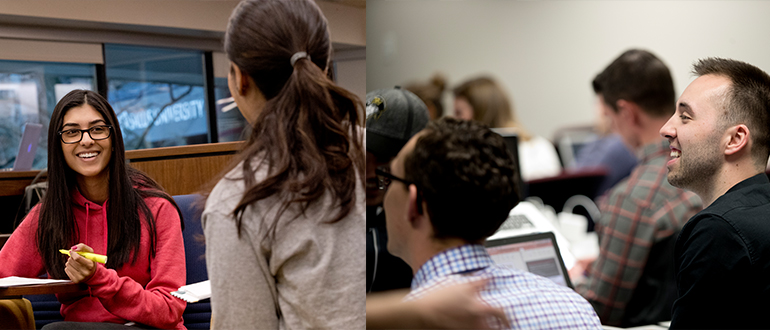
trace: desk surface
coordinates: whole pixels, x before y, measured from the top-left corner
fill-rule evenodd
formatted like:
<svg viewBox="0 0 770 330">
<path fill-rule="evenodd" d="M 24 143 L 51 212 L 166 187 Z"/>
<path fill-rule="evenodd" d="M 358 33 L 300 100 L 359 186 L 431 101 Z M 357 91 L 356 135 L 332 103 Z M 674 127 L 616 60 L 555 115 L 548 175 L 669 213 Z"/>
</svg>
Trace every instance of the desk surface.
<svg viewBox="0 0 770 330">
<path fill-rule="evenodd" d="M 83 283 L 73 283 L 57 283 L 33 285 L 9 287 L 0 287 L 0 299 L 12 298 L 16 298 L 23 295 L 52 294 L 67 293 L 72 293 L 87 290 L 87 286 Z"/>
<path fill-rule="evenodd" d="M 25 187 L 31 183 L 31 182 L 40 172 L 38 169 L 33 171 L 4 171 L 0 172 L 0 196 L 12 196 L 23 195 Z M 47 177 L 42 175 L 41 179 L 45 179 Z"/>
<path fill-rule="evenodd" d="M 158 159 L 181 158 L 185 158 L 185 156 L 192 156 L 199 157 L 211 154 L 235 154 L 243 145 L 244 141 L 235 141 L 233 142 L 227 142 L 191 145 L 153 148 L 147 149 L 129 150 L 125 152 L 126 159 L 132 163 Z"/>
</svg>

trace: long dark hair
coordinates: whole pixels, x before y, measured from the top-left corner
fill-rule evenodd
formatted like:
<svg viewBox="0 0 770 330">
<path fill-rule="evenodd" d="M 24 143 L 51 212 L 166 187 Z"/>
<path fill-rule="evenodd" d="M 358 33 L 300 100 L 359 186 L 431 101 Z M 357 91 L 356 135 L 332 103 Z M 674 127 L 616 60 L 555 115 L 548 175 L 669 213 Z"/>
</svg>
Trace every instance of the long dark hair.
<svg viewBox="0 0 770 330">
<path fill-rule="evenodd" d="M 225 49 L 230 60 L 251 77 L 267 101 L 253 126 L 253 130 L 240 155 L 246 192 L 233 212 L 240 235 L 242 217 L 246 208 L 256 202 L 277 194 L 288 196 L 282 202 L 275 219 L 266 223 L 266 235 L 274 234 L 276 221 L 295 202 L 304 214 L 310 204 L 320 198 L 327 190 L 332 193 L 334 205 L 340 210 L 330 222 L 341 221 L 354 207 L 357 176 L 364 177 L 365 163 L 360 128 L 363 124 L 363 104 L 355 95 L 334 84 L 324 72 L 327 67 L 331 50 L 327 21 L 315 3 L 311 1 L 283 1 L 244 1 L 237 6 L 230 18 L 225 39 Z M 253 159 L 265 160 L 269 174 L 261 181 L 256 183 Z M 292 67 L 291 58 L 297 52 L 306 52 L 309 57 L 299 59 Z"/>
<path fill-rule="evenodd" d="M 65 260 L 57 250 L 79 243 L 76 224 L 73 214 L 71 193 L 77 188 L 76 173 L 66 164 L 58 131 L 62 128 L 64 115 L 69 109 L 87 104 L 93 107 L 113 129 L 110 137 L 112 144 L 112 155 L 109 164 L 109 179 L 107 216 L 108 228 L 107 267 L 117 269 L 127 262 L 133 253 L 131 263 L 135 262 L 138 256 L 141 232 L 140 211 L 149 228 L 152 256 L 155 256 L 156 231 L 155 220 L 149 208 L 143 200 L 147 197 L 160 197 L 165 198 L 178 208 L 171 197 L 151 178 L 126 164 L 122 133 L 115 112 L 105 99 L 97 93 L 86 90 L 74 90 L 63 97 L 56 106 L 51 118 L 48 135 L 48 190 L 41 204 L 37 234 L 37 247 L 44 261 L 48 274 L 53 278 L 61 278 L 66 279 Z"/>
</svg>

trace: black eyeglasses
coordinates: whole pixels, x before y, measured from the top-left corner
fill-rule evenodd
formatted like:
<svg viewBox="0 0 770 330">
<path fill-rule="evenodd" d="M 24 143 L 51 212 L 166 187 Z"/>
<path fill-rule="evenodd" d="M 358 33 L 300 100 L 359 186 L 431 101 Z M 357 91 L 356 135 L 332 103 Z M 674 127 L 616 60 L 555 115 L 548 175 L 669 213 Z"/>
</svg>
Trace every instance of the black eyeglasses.
<svg viewBox="0 0 770 330">
<path fill-rule="evenodd" d="M 377 176 L 379 189 L 383 190 L 387 189 L 390 184 L 393 180 L 401 182 L 408 186 L 415 183 L 397 177 L 391 174 L 388 167 L 384 166 L 381 166 L 375 169 L 375 173 Z"/>
<path fill-rule="evenodd" d="M 375 169 L 375 173 L 377 176 L 379 189 L 383 190 L 387 189 L 390 184 L 393 180 L 401 182 L 407 186 L 414 184 L 417 185 L 413 182 L 411 182 L 401 178 L 399 178 L 391 174 L 388 166 L 381 166 Z M 423 214 L 422 200 L 422 196 L 418 188 L 417 203 L 417 210 L 419 214 Z"/>
<path fill-rule="evenodd" d="M 99 126 L 94 126 L 88 129 L 70 129 L 59 131 L 58 133 L 63 143 L 68 144 L 73 144 L 82 141 L 83 133 L 87 132 L 92 140 L 103 140 L 109 138 L 112 130 L 112 126 L 108 125 L 97 125 Z"/>
</svg>

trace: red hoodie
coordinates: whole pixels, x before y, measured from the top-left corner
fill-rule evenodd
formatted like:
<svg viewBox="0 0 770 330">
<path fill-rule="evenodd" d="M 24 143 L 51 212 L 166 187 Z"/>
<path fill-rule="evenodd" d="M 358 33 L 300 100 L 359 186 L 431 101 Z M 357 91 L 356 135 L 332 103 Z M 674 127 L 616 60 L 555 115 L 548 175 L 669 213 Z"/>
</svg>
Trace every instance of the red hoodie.
<svg viewBox="0 0 770 330">
<path fill-rule="evenodd" d="M 151 257 L 148 229 L 141 211 L 142 225 L 139 254 L 134 264 L 129 260 L 119 269 L 110 269 L 99 263 L 92 277 L 85 281 L 89 289 L 87 293 L 60 294 L 56 297 L 62 303 L 61 312 L 66 321 L 126 323 L 131 321 L 163 329 L 184 329 L 182 314 L 186 306 L 185 302 L 169 294 L 185 284 L 186 279 L 185 254 L 179 214 L 170 202 L 162 198 L 153 197 L 144 199 L 155 218 L 157 235 L 156 256 Z M 36 232 L 38 225 L 40 205 L 36 205 L 13 233 L 0 252 L 0 277 L 12 276 L 37 277 L 46 271 L 36 245 Z M 95 253 L 106 255 L 108 243 L 106 209 L 108 201 L 102 206 L 88 200 L 76 190 L 72 194 L 73 212 L 80 241 L 93 249 Z"/>
</svg>

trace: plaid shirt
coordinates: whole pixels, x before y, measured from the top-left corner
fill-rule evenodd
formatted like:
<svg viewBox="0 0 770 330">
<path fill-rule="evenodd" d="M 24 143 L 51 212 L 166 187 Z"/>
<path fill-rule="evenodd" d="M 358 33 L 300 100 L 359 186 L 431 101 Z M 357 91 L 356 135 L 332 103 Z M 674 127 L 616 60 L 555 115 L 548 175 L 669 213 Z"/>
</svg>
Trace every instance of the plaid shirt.
<svg viewBox="0 0 770 330">
<path fill-rule="evenodd" d="M 434 256 L 423 265 L 416 274 L 412 282 L 412 290 L 404 300 L 414 300 L 432 291 L 447 285 L 471 281 L 485 278 L 490 280 L 481 294 L 481 299 L 491 306 L 503 308 L 511 324 L 513 329 L 601 329 L 601 324 L 592 307 L 586 300 L 569 288 L 557 284 L 546 278 L 512 269 L 496 266 L 482 245 L 465 245 L 444 251 Z"/>
<path fill-rule="evenodd" d="M 661 142 L 646 145 L 639 155 L 640 163 L 632 172 L 629 177 L 612 188 L 599 203 L 602 213 L 600 221 L 596 223 L 596 230 L 600 239 L 600 254 L 591 266 L 586 283 L 577 285 L 576 290 L 590 301 L 604 324 L 617 326 L 623 319 L 625 309 L 642 274 L 653 244 L 679 231 L 688 220 L 703 208 L 700 198 L 693 193 L 671 186 L 668 182 L 666 164 L 669 159 L 670 150 L 667 140 Z"/>
</svg>

